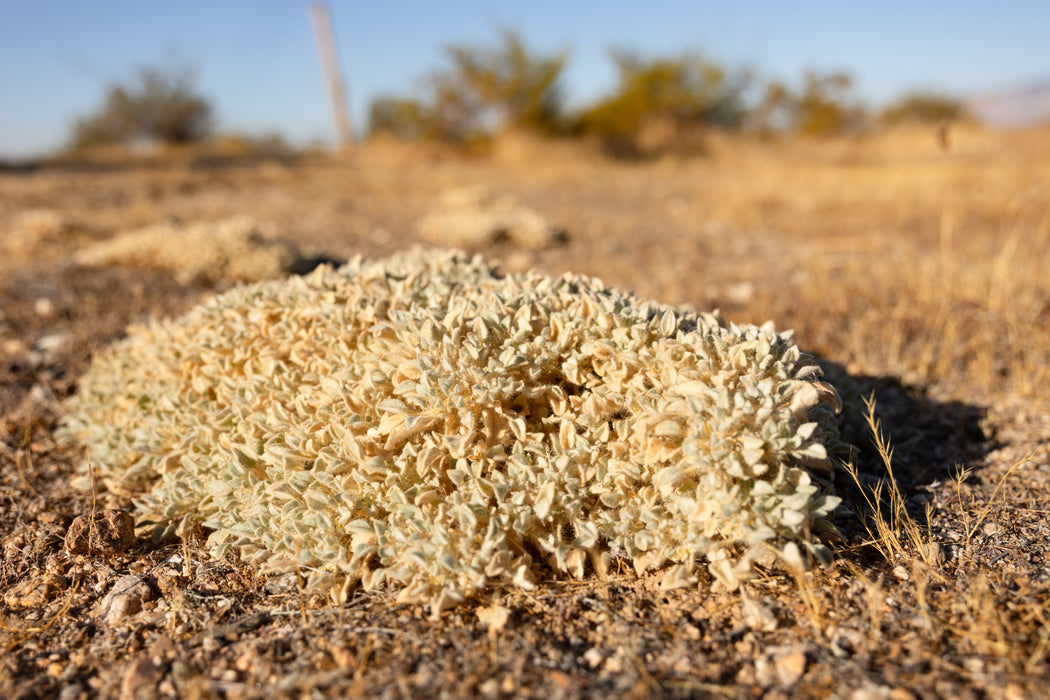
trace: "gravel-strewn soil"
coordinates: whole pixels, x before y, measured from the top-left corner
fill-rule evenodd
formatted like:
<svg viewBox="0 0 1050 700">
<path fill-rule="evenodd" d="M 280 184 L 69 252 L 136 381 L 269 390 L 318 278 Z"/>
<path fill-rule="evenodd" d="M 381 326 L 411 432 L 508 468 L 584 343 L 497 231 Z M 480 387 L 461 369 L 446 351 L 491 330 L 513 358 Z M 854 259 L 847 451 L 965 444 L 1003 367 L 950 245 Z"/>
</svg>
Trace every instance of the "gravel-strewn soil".
<svg viewBox="0 0 1050 700">
<path fill-rule="evenodd" d="M 707 157 L 616 164 L 577 146 L 510 138 L 485 157 L 375 143 L 342 157 L 305 156 L 283 160 L 199 158 L 51 166 L 0 174 L 0 697 L 653 697 L 1030 698 L 1044 695 L 1050 681 L 1050 415 L 1046 398 L 1050 328 L 1050 137 L 1044 132 L 1002 135 L 971 129 L 956 134 L 951 152 L 938 151 L 933 130 L 845 142 L 783 144 L 712 139 Z M 767 569 L 742 592 L 724 592 L 705 578 L 697 589 L 660 591 L 657 576 L 639 578 L 626 567 L 603 579 L 548 581 L 533 593 L 497 591 L 431 619 L 423 607 L 394 605 L 389 591 L 353 591 L 344 606 L 301 591 L 296 575 L 265 578 L 237 560 L 209 560 L 192 541 L 153 542 L 143 529 L 128 549 L 103 537 L 85 551 L 66 542 L 75 518 L 135 507 L 109 494 L 75 490 L 71 484 L 80 455 L 53 440 L 62 405 L 97 350 L 120 338 L 127 324 L 183 312 L 232 281 L 180 281 L 176 272 L 135 267 L 79 267 L 72 261 L 77 249 L 168 218 L 206 222 L 240 214 L 299 247 L 304 258 L 337 260 L 386 254 L 416 242 L 416 222 L 437 208 L 450 190 L 469 187 L 512 197 L 563 230 L 544 247 L 517 246 L 513 237 L 496 236 L 476 248 L 511 269 L 573 270 L 666 302 L 721 309 L 730 319 L 796 328 L 798 344 L 819 354 L 845 401 L 842 433 L 855 447 L 856 482 L 843 469 L 835 486 L 844 498 L 834 564 L 799 577 Z M 893 491 L 866 422 L 864 398 L 873 398 L 882 433 L 892 444 Z"/>
</svg>

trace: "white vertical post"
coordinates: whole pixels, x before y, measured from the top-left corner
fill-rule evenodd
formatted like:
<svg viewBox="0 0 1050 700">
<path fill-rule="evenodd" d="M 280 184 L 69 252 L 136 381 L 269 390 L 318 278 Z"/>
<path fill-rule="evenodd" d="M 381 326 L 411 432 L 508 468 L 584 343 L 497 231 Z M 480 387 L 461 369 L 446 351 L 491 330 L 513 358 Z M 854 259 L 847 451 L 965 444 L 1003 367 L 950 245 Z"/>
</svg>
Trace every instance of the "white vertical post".
<svg viewBox="0 0 1050 700">
<path fill-rule="evenodd" d="M 332 105 L 337 147 L 341 149 L 352 144 L 353 139 L 344 86 L 327 6 L 324 2 L 311 2 L 309 13 Z"/>
</svg>

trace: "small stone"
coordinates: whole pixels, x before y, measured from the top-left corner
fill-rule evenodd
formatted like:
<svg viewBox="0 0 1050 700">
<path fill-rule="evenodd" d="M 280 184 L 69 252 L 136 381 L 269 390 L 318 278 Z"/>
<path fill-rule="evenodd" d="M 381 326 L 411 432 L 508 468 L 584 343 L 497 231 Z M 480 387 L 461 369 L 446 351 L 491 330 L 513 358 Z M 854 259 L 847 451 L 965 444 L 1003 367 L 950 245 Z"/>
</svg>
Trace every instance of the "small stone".
<svg viewBox="0 0 1050 700">
<path fill-rule="evenodd" d="M 750 686 L 758 683 L 758 679 L 755 666 L 745 665 L 740 668 L 735 677 L 735 682 L 740 686 Z"/>
<path fill-rule="evenodd" d="M 849 700 L 888 700 L 891 690 L 888 686 L 871 684 L 866 682 L 864 686 L 853 691 L 853 693 L 849 696 Z"/>
<path fill-rule="evenodd" d="M 755 296 L 755 286 L 750 280 L 729 285 L 725 290 L 726 297 L 731 303 L 739 305 L 747 304 Z"/>
<path fill-rule="evenodd" d="M 70 554 L 108 553 L 108 554 L 124 552 L 135 543 L 134 520 L 129 512 L 121 510 L 102 510 L 89 515 L 77 516 L 70 525 L 65 538 L 65 547 Z"/>
<path fill-rule="evenodd" d="M 506 674 L 503 678 L 501 685 L 501 690 L 504 695 L 511 695 L 517 691 L 517 684 L 511 674 Z"/>
<path fill-rule="evenodd" d="M 28 350 L 25 344 L 22 340 L 16 339 L 5 339 L 0 346 L 4 354 L 13 357 L 17 357 L 23 355 Z"/>
<path fill-rule="evenodd" d="M 155 664 L 148 653 L 144 653 L 137 656 L 128 666 L 124 674 L 119 695 L 120 700 L 135 700 L 139 698 L 148 698 L 155 697 L 155 688 L 163 676 L 164 670 L 161 666 Z"/>
<path fill-rule="evenodd" d="M 170 570 L 165 571 L 163 570 L 155 573 L 157 586 L 164 599 L 169 600 L 182 600 L 185 583 L 185 578 L 176 571 Z"/>
<path fill-rule="evenodd" d="M 479 620 L 486 625 L 490 632 L 497 633 L 501 631 L 506 626 L 510 616 L 510 610 L 502 606 L 496 605 L 478 609 L 477 614 Z"/>
<path fill-rule="evenodd" d="M 601 664 L 604 660 L 604 655 L 597 647 L 592 647 L 583 654 L 583 658 L 591 668 L 595 668 Z"/>
<path fill-rule="evenodd" d="M 478 686 L 479 695 L 484 698 L 498 698 L 500 693 L 499 687 L 499 683 L 494 679 L 490 679 L 483 682 Z"/>
<path fill-rule="evenodd" d="M 28 608 L 41 606 L 47 604 L 56 592 L 65 588 L 66 582 L 64 577 L 52 574 L 45 575 L 19 582 L 6 592 L 3 597 L 4 604 L 10 607 Z"/>
<path fill-rule="evenodd" d="M 171 658 L 175 652 L 175 647 L 171 637 L 166 634 L 162 634 L 150 644 L 148 650 L 150 657 L 156 664 L 160 664 Z"/>
<path fill-rule="evenodd" d="M 768 689 L 775 685 L 778 679 L 775 665 L 767 658 L 760 658 L 755 661 L 754 672 L 755 682 L 764 689 Z"/>
<path fill-rule="evenodd" d="M 329 646 L 328 651 L 338 668 L 354 670 L 358 667 L 359 663 L 357 656 L 344 646 Z"/>
<path fill-rule="evenodd" d="M 236 659 L 234 663 L 234 666 L 237 671 L 244 673 L 248 672 L 251 668 L 253 662 L 259 657 L 258 653 L 254 648 L 250 648 Z"/>
<path fill-rule="evenodd" d="M 577 684 L 574 678 L 570 675 L 564 672 L 554 669 L 549 672 L 550 679 L 560 688 L 567 691 L 575 689 Z"/>
<path fill-rule="evenodd" d="M 35 344 L 35 349 L 44 354 L 52 354 L 58 351 L 66 342 L 67 338 L 65 334 L 59 333 L 42 336 Z"/>
<path fill-rule="evenodd" d="M 102 600 L 98 617 L 99 621 L 110 626 L 118 625 L 127 618 L 141 611 L 143 603 L 153 599 L 152 588 L 138 575 L 127 575 L 118 580 L 108 595 Z"/>
<path fill-rule="evenodd" d="M 78 683 L 73 683 L 62 688 L 58 696 L 59 700 L 78 700 L 85 691 L 83 686 Z"/>
<path fill-rule="evenodd" d="M 51 511 L 43 511 L 37 515 L 37 521 L 41 523 L 51 525 L 59 523 L 63 518 L 61 514 Z"/>
<path fill-rule="evenodd" d="M 37 315 L 43 317 L 50 317 L 54 312 L 54 305 L 52 301 L 46 297 L 36 298 L 34 305 L 34 310 Z"/>
<path fill-rule="evenodd" d="M 1012 681 L 1006 685 L 1004 692 L 1004 697 L 1008 700 L 1021 700 L 1026 697 L 1024 688 L 1016 682 Z"/>
<path fill-rule="evenodd" d="M 753 629 L 764 631 L 772 631 L 776 630 L 778 626 L 778 622 L 772 610 L 767 606 L 751 598 L 744 589 L 741 589 L 741 611 L 744 622 Z"/>
<path fill-rule="evenodd" d="M 801 678 L 805 671 L 807 663 L 805 654 L 801 652 L 793 652 L 780 657 L 776 662 L 776 674 L 780 685 L 785 688 L 789 688 L 795 684 Z"/>
</svg>

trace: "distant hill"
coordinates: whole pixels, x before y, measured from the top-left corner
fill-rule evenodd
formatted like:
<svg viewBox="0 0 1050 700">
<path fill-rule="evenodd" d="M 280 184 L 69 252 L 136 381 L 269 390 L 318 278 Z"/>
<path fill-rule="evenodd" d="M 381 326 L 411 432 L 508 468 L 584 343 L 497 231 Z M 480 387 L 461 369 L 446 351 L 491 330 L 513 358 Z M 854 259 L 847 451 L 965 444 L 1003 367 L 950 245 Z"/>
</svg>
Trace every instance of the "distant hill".
<svg viewBox="0 0 1050 700">
<path fill-rule="evenodd" d="M 987 93 L 968 100 L 967 105 L 980 120 L 995 126 L 1022 126 L 1045 122 L 1050 122 L 1050 79 L 1022 87 Z"/>
</svg>

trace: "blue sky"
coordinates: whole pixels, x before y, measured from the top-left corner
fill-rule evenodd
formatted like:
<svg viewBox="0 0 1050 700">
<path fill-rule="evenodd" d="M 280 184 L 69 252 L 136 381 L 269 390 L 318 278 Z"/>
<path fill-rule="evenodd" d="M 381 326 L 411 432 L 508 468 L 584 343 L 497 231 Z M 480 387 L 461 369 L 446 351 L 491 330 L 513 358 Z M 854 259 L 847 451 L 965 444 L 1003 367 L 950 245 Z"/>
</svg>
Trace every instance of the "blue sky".
<svg viewBox="0 0 1050 700">
<path fill-rule="evenodd" d="M 425 74 L 442 63 L 442 48 L 452 43 L 488 44 L 502 27 L 517 29 L 533 49 L 544 52 L 572 50 L 565 83 L 569 97 L 582 104 L 612 87 L 616 73 L 607 55 L 611 47 L 626 47 L 650 54 L 695 50 L 732 65 L 750 65 L 761 77 L 797 80 L 806 69 L 845 70 L 854 75 L 858 94 L 875 106 L 911 89 L 935 89 L 965 96 L 1050 78 L 1050 2 L 897 1 L 868 2 L 803 0 L 738 2 L 638 0 L 493 2 L 455 2 L 330 0 L 330 6 L 356 128 L 362 128 L 369 101 L 378 94 L 408 94 L 418 89 Z M 220 129 L 258 133 L 278 130 L 297 144 L 331 137 L 330 112 L 308 17 L 308 0 L 133 0 L 0 0 L 0 157 L 22 157 L 61 146 L 75 118 L 101 105 L 107 85 L 133 77 L 138 67 L 162 65 L 172 56 L 196 69 L 198 89 L 215 105 Z"/>
</svg>

